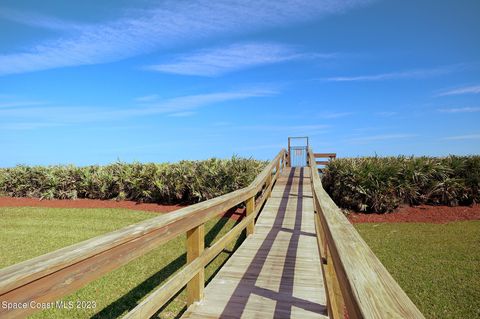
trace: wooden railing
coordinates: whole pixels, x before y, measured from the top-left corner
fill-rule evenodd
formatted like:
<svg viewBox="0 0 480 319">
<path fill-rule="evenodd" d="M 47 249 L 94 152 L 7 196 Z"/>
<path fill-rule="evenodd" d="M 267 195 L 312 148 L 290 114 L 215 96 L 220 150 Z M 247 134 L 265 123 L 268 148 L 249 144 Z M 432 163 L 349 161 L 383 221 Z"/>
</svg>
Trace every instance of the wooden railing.
<svg viewBox="0 0 480 319">
<path fill-rule="evenodd" d="M 76 290 L 105 274 L 123 265 L 181 234 L 187 233 L 187 264 L 171 278 L 147 297 L 135 308 L 127 314 L 125 318 L 147 318 L 151 316 L 186 285 L 187 289 L 187 302 L 190 304 L 202 298 L 204 285 L 204 268 L 212 260 L 233 240 L 246 228 L 247 235 L 254 233 L 254 220 L 269 195 L 278 176 L 285 165 L 286 150 L 282 150 L 267 166 L 248 187 L 151 219 L 127 227 L 35 258 L 0 270 L 0 298 L 2 302 L 26 306 L 13 309 L 0 308 L 0 318 L 14 318 L 23 317 L 37 310 L 29 306 L 31 301 L 38 303 L 51 302 Z M 208 249 L 204 247 L 204 225 L 208 220 L 243 202 L 246 204 L 246 217 Z"/>
<path fill-rule="evenodd" d="M 315 162 L 318 165 L 327 165 L 329 161 L 336 158 L 336 153 L 313 153 Z M 322 160 L 317 160 L 319 159 L 324 159 Z M 327 159 L 329 160 L 324 160 Z"/>
<path fill-rule="evenodd" d="M 316 167 L 315 154 L 309 149 L 310 164 L 312 175 L 311 179 L 315 209 L 315 224 L 327 295 L 327 302 L 330 318 L 345 318 L 345 309 L 350 319 L 359 318 L 425 318 L 378 259 L 348 220 L 322 187 L 320 176 Z"/>
</svg>

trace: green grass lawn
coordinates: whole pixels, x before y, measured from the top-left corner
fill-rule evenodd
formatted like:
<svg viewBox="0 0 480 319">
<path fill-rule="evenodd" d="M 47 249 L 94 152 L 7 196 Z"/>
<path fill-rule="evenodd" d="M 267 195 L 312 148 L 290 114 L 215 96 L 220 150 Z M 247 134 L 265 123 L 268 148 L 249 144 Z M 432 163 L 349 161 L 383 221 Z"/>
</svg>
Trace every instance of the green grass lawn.
<svg viewBox="0 0 480 319">
<path fill-rule="evenodd" d="M 396 280 L 427 318 L 480 318 L 480 221 L 469 221 L 444 224 L 411 223 L 379 224 L 356 224 L 355 226 L 365 240 Z"/>
<path fill-rule="evenodd" d="M 154 213 L 117 209 L 85 209 L 39 208 L 25 207 L 21 208 L 0 208 L 0 268 L 8 266 L 83 240 L 156 216 Z M 91 283 L 64 299 L 68 301 L 95 301 L 97 305 L 96 309 L 74 310 L 48 310 L 34 314 L 30 318 L 116 318 L 134 308 L 136 304 L 183 266 L 186 262 L 185 245 L 185 235 L 183 235 Z M 223 234 L 233 227 L 234 221 L 218 218 L 206 224 L 206 245 L 210 245 Z M 158 313 L 158 318 L 176 318 L 186 307 L 186 295 L 184 290 Z M 215 273 L 231 254 L 227 251 L 222 253 L 206 267 L 206 281 L 210 280 Z M 240 239 L 228 246 L 231 251 L 239 244 Z"/>
<path fill-rule="evenodd" d="M 356 228 L 398 282 L 427 318 L 480 318 L 480 220 L 445 224 L 401 223 L 393 224 L 355 224 Z M 156 216 L 152 213 L 119 209 L 85 209 L 27 208 L 0 208 L 0 268 L 5 267 L 80 241 Z M 130 310 L 150 292 L 163 283 L 185 263 L 185 236 L 181 236 L 93 282 L 63 300 L 97 301 L 97 308 L 84 310 L 49 310 L 34 314 L 31 318 L 116 318 Z M 216 219 L 206 225 L 206 245 L 210 244 L 235 225 L 232 220 Z M 186 297 L 184 290 L 158 313 L 158 318 L 175 318 L 186 308 Z M 206 280 L 210 279 L 229 256 L 229 252 L 223 252 L 206 268 Z M 239 241 L 228 247 L 232 251 Z"/>
</svg>

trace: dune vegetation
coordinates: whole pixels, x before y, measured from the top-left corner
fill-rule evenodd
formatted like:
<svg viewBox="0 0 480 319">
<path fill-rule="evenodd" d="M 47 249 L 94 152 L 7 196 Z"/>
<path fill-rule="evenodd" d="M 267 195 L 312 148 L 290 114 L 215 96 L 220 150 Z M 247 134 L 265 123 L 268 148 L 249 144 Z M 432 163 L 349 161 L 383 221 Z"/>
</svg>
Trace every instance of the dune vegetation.
<svg viewBox="0 0 480 319">
<path fill-rule="evenodd" d="M 444 205 L 469 205 L 480 202 L 480 156 L 450 156 L 442 158 L 428 157 L 411 157 L 399 156 L 397 157 L 372 157 L 335 159 L 328 164 L 324 171 L 322 181 L 325 189 L 340 207 L 356 211 L 377 212 L 388 212 L 393 210 L 401 204 L 417 205 L 421 204 Z"/>
<path fill-rule="evenodd" d="M 256 177 L 267 163 L 265 161 L 235 157 L 224 160 L 215 158 L 201 161 L 181 161 L 177 163 L 125 163 L 119 162 L 104 166 L 97 165 L 81 167 L 70 165 L 44 166 L 31 166 L 19 165 L 15 167 L 0 169 L 0 194 L 5 196 L 20 197 L 32 197 L 46 199 L 78 199 L 76 198 L 131 200 L 142 202 L 173 203 L 193 203 L 219 196 L 246 186 Z"/>
</svg>

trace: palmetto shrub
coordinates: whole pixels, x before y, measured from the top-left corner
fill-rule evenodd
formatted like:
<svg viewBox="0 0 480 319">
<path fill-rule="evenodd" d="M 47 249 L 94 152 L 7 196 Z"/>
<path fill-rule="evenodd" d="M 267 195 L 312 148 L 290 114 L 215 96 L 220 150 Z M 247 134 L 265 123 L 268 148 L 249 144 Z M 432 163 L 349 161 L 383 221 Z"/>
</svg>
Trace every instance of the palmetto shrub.
<svg viewBox="0 0 480 319">
<path fill-rule="evenodd" d="M 22 197 L 34 197 L 46 199 L 51 199 L 55 198 L 64 199 L 89 198 L 94 199 L 126 199 L 145 202 L 174 203 L 193 203 L 219 196 L 246 186 L 260 173 L 267 163 L 263 161 L 234 157 L 228 160 L 216 159 L 210 159 L 202 161 L 183 161 L 171 164 L 163 163 L 125 163 L 119 162 L 104 166 L 88 166 L 84 167 L 68 166 L 28 166 L 20 165 L 13 168 L 0 169 L 0 193 L 7 196 Z"/>
<path fill-rule="evenodd" d="M 325 169 L 322 179 L 323 185 L 334 201 L 340 206 L 347 209 L 374 212 L 387 212 L 393 210 L 403 203 L 414 205 L 422 204 L 447 205 L 466 205 L 480 202 L 480 156 L 450 156 L 442 158 L 426 157 L 370 157 L 337 159 L 330 162 Z"/>
</svg>

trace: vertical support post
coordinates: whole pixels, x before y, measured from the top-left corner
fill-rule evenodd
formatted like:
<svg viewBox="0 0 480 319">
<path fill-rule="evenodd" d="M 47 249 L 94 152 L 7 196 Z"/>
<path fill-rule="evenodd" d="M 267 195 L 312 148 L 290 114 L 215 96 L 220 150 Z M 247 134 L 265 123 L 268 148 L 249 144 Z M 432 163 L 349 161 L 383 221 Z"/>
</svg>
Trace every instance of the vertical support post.
<svg viewBox="0 0 480 319">
<path fill-rule="evenodd" d="M 287 163 L 287 167 L 291 167 L 291 157 L 290 142 L 290 136 L 288 139 L 288 145 L 287 154 L 288 158 Z"/>
<path fill-rule="evenodd" d="M 255 212 L 255 196 L 253 196 L 246 201 L 246 215 L 247 217 Z M 254 233 L 255 224 L 253 219 L 246 227 L 246 232 L 247 236 L 248 236 Z"/>
<path fill-rule="evenodd" d="M 187 264 L 190 263 L 194 260 L 203 252 L 204 248 L 204 239 L 205 237 L 204 224 L 187 231 Z M 187 283 L 187 305 L 189 306 L 195 302 L 200 300 L 203 298 L 204 290 L 204 267 Z"/>
<path fill-rule="evenodd" d="M 309 149 L 309 137 L 306 137 L 307 144 L 306 147 L 306 162 L 307 166 L 310 166 Z"/>
<path fill-rule="evenodd" d="M 267 197 L 268 199 L 271 195 L 272 185 L 271 186 L 272 180 L 272 172 L 271 170 L 267 178 L 266 184 L 267 192 L 268 192 Z"/>
<path fill-rule="evenodd" d="M 341 319 L 345 318 L 345 304 L 344 300 L 339 283 L 336 271 L 334 267 L 330 252 L 328 245 L 325 245 L 325 257 L 326 263 L 324 267 L 328 298 L 327 299 L 327 306 L 332 318 L 337 319 Z"/>
</svg>

